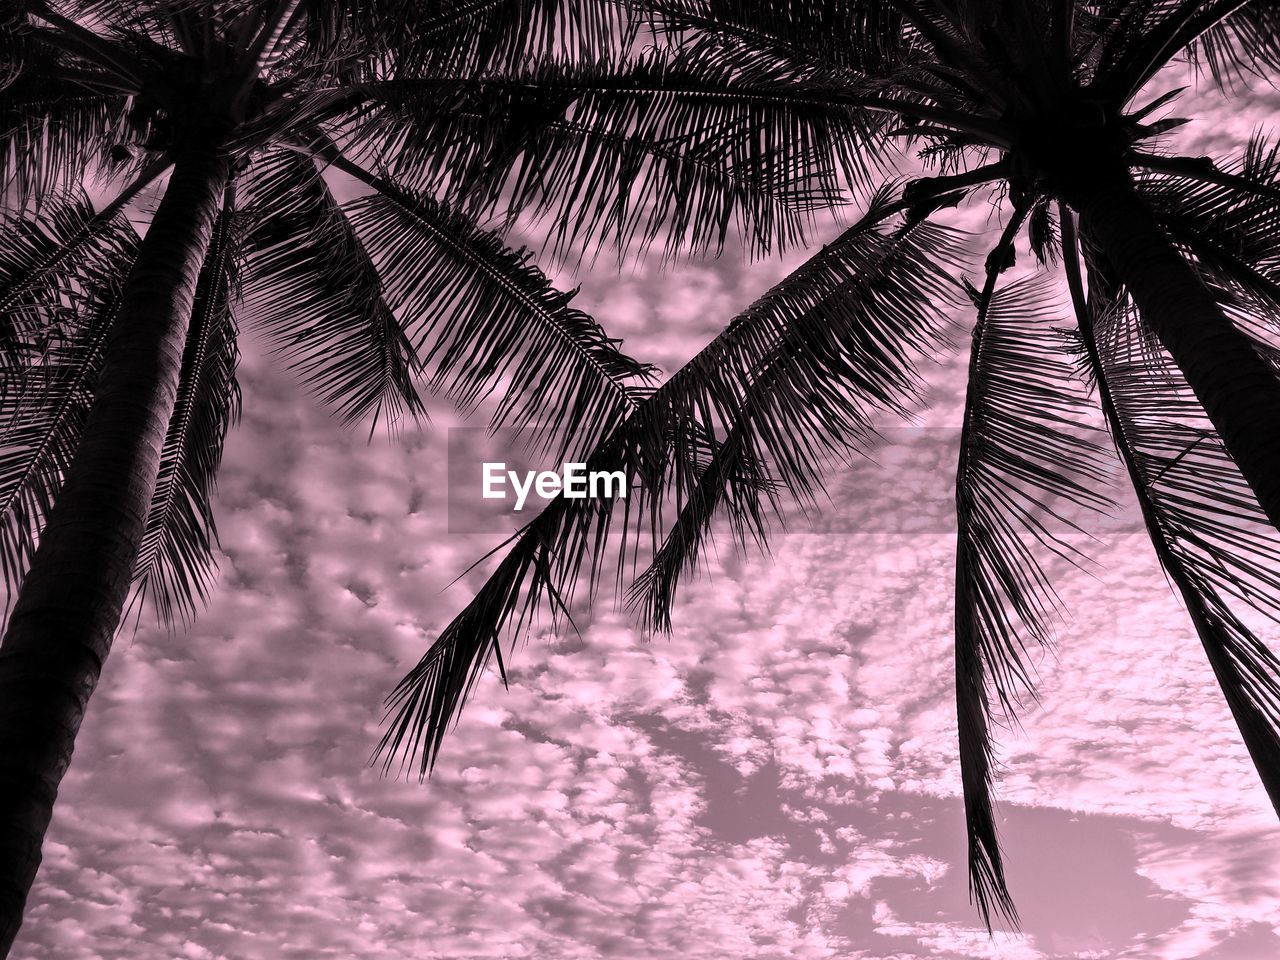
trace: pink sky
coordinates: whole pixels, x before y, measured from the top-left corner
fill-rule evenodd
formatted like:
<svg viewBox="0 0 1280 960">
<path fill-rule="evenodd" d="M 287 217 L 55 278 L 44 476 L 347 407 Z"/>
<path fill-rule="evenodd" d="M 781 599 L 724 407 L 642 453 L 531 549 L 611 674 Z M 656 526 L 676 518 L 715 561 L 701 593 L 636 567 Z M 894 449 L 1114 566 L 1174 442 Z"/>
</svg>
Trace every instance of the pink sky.
<svg viewBox="0 0 1280 960">
<path fill-rule="evenodd" d="M 955 451 L 944 428 L 957 422 L 965 358 L 951 357 L 931 375 L 935 396 L 919 430 L 885 450 L 878 480 L 865 467 L 832 481 L 832 504 L 814 526 L 777 537 L 773 558 L 723 556 L 682 596 L 672 638 L 645 642 L 623 616 L 602 608 L 580 636 L 539 637 L 516 654 L 509 693 L 492 676 L 480 687 L 429 784 L 381 779 L 365 762 L 379 734 L 380 700 L 468 596 L 466 584 L 445 588 L 494 538 L 446 533 L 443 417 L 393 443 L 342 430 L 258 350 L 249 345 L 241 371 L 246 414 L 228 445 L 218 504 L 224 554 L 220 584 L 198 625 L 173 637 L 146 626 L 119 641 L 84 725 L 15 957 L 30 960 L 322 960 L 518 960 L 720 960 L 966 958 L 1009 960 L 1259 960 L 1280 950 L 1280 832 L 1188 623 L 1142 536 L 1109 529 L 1091 571 L 1055 570 L 1071 618 L 1039 665 L 1042 703 L 1001 739 L 1003 840 L 1024 932 L 989 938 L 967 900 L 953 709 L 950 614 L 953 538 L 942 521 L 871 526 L 866 517 L 902 516 L 949 497 Z M 786 268 L 782 262 L 746 264 L 733 255 L 662 271 L 649 263 L 619 279 L 600 267 L 579 300 L 637 355 L 672 369 Z M 1240 142 L 1280 105 L 1271 91 L 1215 111 L 1192 132 L 1194 152 Z"/>
</svg>

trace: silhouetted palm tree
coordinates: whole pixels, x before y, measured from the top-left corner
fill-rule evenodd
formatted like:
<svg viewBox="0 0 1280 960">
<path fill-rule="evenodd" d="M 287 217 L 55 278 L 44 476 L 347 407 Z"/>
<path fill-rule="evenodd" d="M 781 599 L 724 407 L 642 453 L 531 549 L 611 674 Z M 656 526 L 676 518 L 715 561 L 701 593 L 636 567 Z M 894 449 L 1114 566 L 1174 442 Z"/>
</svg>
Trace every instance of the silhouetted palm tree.
<svg viewBox="0 0 1280 960">
<path fill-rule="evenodd" d="M 1273 804 L 1280 806 L 1280 664 L 1230 604 L 1280 614 L 1280 390 L 1275 343 L 1280 314 L 1280 163 L 1275 149 L 1255 140 L 1242 158 L 1221 161 L 1172 155 L 1161 135 L 1183 121 L 1160 117 L 1177 95 L 1161 86 L 1174 59 L 1184 57 L 1222 86 L 1280 63 L 1280 7 L 1266 0 L 637 0 L 686 66 L 722 80 L 716 104 L 735 97 L 812 110 L 844 128 L 833 155 L 856 186 L 874 188 L 909 148 L 932 174 L 876 191 L 867 216 L 740 315 L 719 338 L 636 408 L 593 455 L 594 469 L 626 469 L 637 482 L 622 519 L 652 562 L 635 577 L 629 599 L 647 625 L 667 630 L 676 584 L 694 565 L 714 517 L 723 517 L 741 545 L 764 541 L 785 491 L 803 502 L 816 498 L 824 461 L 864 442 L 874 413 L 908 406 L 919 379 L 913 360 L 937 349 L 947 327 L 944 298 L 963 289 L 977 307 L 957 481 L 956 666 L 961 762 L 973 896 L 988 924 L 993 908 L 1016 920 L 1005 882 L 992 808 L 992 720 L 1014 708 L 1031 684 L 1023 647 L 1047 636 L 1056 601 L 1037 558 L 1046 551 L 1073 556 L 1064 535 L 1081 518 L 1060 515 L 1062 506 L 1101 507 L 1099 449 L 1075 426 L 1087 410 L 1071 389 L 1080 365 L 1091 376 L 1161 561 L 1182 595 Z M 440 749 L 443 733 L 506 631 L 520 632 L 543 599 L 562 612 L 580 575 L 595 583 L 614 503 L 560 499 L 517 535 L 493 575 L 391 696 L 391 724 L 379 748 L 387 762 L 418 757 L 425 776 Z M 982 289 L 955 283 L 959 241 L 927 218 L 983 189 L 1008 208 L 1004 233 L 987 258 Z M 1041 263 L 1065 262 L 1080 320 L 1071 337 L 1049 325 L 1055 307 L 1041 278 L 998 286 L 1023 227 Z M 670 81 L 665 94 L 695 103 L 699 94 Z"/>
<path fill-rule="evenodd" d="M 787 108 L 726 106 L 709 117 L 651 93 L 658 75 L 698 87 L 703 78 L 656 54 L 637 55 L 612 6 L 541 0 L 478 3 L 395 0 L 48 0 L 6 4 L 0 44 L 0 178 L 6 204 L 0 252 L 0 557 L 8 587 L 20 586 L 0 651 L 0 956 L 13 941 L 76 733 L 133 585 L 167 622 L 193 617 L 210 581 L 215 536 L 210 497 L 226 431 L 237 414 L 237 330 L 245 322 L 266 331 L 290 365 L 347 421 L 389 422 L 422 412 L 417 380 L 468 407 L 498 389 L 496 424 L 550 423 L 540 436 L 549 449 L 588 449 L 633 409 L 649 369 L 623 355 L 597 324 L 478 219 L 506 210 L 554 218 L 560 248 L 608 239 L 625 250 L 663 236 L 673 249 L 716 246 L 735 223 L 762 247 L 796 238 L 808 207 L 831 199 L 834 173 L 748 137 L 724 138 L 725 130 L 767 129 L 776 145 L 795 124 Z M 153 186 L 161 195 L 140 239 L 129 220 Z M 96 206 L 82 185 L 93 182 L 112 199 Z"/>
</svg>

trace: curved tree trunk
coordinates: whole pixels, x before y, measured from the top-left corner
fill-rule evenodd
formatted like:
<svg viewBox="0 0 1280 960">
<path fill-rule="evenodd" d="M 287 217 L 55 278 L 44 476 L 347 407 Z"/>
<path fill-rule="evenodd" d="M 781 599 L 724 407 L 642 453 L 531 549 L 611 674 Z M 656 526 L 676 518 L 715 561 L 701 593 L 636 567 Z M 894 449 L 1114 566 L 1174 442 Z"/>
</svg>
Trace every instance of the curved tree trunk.
<svg viewBox="0 0 1280 960">
<path fill-rule="evenodd" d="M 229 160 L 212 144 L 180 152 L 165 195 L 140 246 L 138 259 L 124 287 L 119 318 L 108 343 L 94 403 L 77 453 L 22 585 L 0 651 L 0 960 L 7 956 L 20 925 L 26 898 L 41 859 L 41 848 L 60 781 L 68 767 L 77 731 L 120 620 L 157 476 L 161 452 L 174 402 L 196 282 L 229 175 Z"/>
<path fill-rule="evenodd" d="M 1280 378 L 1226 315 L 1134 190 L 1126 172 L 1094 177 L 1074 189 L 1064 190 L 1066 201 L 1080 213 L 1082 231 L 1091 237 L 1128 290 L 1145 321 L 1180 368 L 1272 524 L 1280 530 Z"/>
</svg>

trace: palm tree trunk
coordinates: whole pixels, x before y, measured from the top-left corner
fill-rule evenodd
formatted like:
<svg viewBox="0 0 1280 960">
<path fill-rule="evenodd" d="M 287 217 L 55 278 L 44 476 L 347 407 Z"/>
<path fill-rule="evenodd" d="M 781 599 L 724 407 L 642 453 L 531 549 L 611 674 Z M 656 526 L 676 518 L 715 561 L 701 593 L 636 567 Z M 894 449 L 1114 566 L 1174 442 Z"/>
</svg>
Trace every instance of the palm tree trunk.
<svg viewBox="0 0 1280 960">
<path fill-rule="evenodd" d="M 41 847 L 60 782 L 70 762 L 74 740 L 121 617 L 158 472 L 160 456 L 175 398 L 196 282 L 229 175 L 229 159 L 210 142 L 179 153 L 168 187 L 140 247 L 137 261 L 123 288 L 119 319 L 108 343 L 93 406 L 77 453 L 20 590 L 0 651 L 0 960 L 7 956 L 21 923 L 23 907 L 41 859 Z"/>
<path fill-rule="evenodd" d="M 1128 290 L 1147 324 L 1180 368 L 1272 524 L 1280 530 L 1280 380 L 1272 366 L 1259 355 L 1248 338 L 1230 320 L 1181 254 L 1175 249 L 1125 174 L 1091 177 L 1076 190 L 1064 190 L 1066 201 L 1080 213 L 1082 232 L 1092 239 Z"/>
</svg>

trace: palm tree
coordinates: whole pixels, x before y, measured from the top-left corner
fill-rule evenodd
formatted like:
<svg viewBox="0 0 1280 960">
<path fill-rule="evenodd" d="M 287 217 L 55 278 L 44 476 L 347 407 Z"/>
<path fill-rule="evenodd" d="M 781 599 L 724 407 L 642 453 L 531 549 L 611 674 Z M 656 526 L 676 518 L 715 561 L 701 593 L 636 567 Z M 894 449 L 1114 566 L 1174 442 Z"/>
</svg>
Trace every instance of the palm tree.
<svg viewBox="0 0 1280 960">
<path fill-rule="evenodd" d="M 994 910 L 1016 923 L 995 831 L 991 725 L 1010 716 L 1032 689 L 1026 647 L 1049 638 L 1058 603 L 1040 564 L 1047 552 L 1077 559 L 1068 536 L 1083 521 L 1077 507 L 1102 508 L 1102 450 L 1079 427 L 1089 412 L 1078 382 L 1091 381 L 1161 562 L 1182 596 L 1271 800 L 1280 812 L 1280 662 L 1257 637 L 1239 605 L 1280 618 L 1280 356 L 1275 343 L 1280 314 L 1280 165 L 1276 148 L 1258 138 L 1241 157 L 1219 161 L 1175 155 L 1162 135 L 1185 120 L 1162 116 L 1178 95 L 1162 85 L 1179 57 L 1224 88 L 1280 65 L 1280 8 L 1265 0 L 793 0 L 639 0 L 658 35 L 720 84 L 716 105 L 733 98 L 804 107 L 835 133 L 833 159 L 854 186 L 871 193 L 866 216 L 737 317 L 712 344 L 635 407 L 592 456 L 592 469 L 624 469 L 636 482 L 619 522 L 629 538 L 616 575 L 632 579 L 628 600 L 646 627 L 669 631 L 673 598 L 718 516 L 743 547 L 764 542 L 787 497 L 812 503 L 821 489 L 823 464 L 864 444 L 876 415 L 908 408 L 920 381 L 916 362 L 945 341 L 947 298 L 968 299 L 976 310 L 956 486 L 955 662 L 960 755 L 969 852 L 970 893 L 989 926 Z M 579 578 L 596 586 L 614 503 L 560 499 L 514 537 L 493 574 L 393 692 L 380 756 L 430 771 L 448 725 L 493 655 L 508 632 L 519 636 L 542 601 L 563 615 Z M 978 194 L 1002 203 L 1005 225 L 974 286 L 959 277 L 965 244 L 929 218 Z M 1043 267 L 1062 262 L 1072 295 L 1075 330 L 1057 328 L 1051 274 L 1001 284 L 1023 230 Z M 913 160 L 922 172 L 901 186 L 885 173 Z M 699 94 L 672 81 L 665 94 L 693 104 Z"/>
<path fill-rule="evenodd" d="M 548 423 L 537 435 L 547 449 L 589 449 L 634 407 L 650 370 L 632 359 L 484 219 L 525 213 L 556 219 L 561 253 L 609 240 L 627 251 L 663 235 L 671 250 L 715 247 L 736 226 L 762 246 L 798 239 L 809 209 L 833 199 L 835 171 L 779 144 L 796 124 L 790 107 L 683 111 L 670 96 L 652 113 L 654 79 L 664 74 L 705 90 L 705 78 L 658 54 L 641 55 L 612 7 L 551 0 L 418 3 L 405 0 L 27 0 L 5 7 L 0 95 L 0 179 L 6 201 L 0 256 L 0 550 L 6 584 L 17 592 L 0 652 L 0 957 L 12 945 L 74 739 L 132 589 L 170 624 L 193 618 L 211 583 L 216 534 L 209 503 L 225 435 L 238 412 L 237 332 L 244 323 L 265 331 L 283 358 L 343 420 L 377 425 L 424 413 L 418 383 L 469 408 L 497 390 L 495 425 Z M 160 195 L 141 238 L 132 227 L 151 189 Z M 773 145 L 721 134 L 749 127 L 770 131 Z M 110 199 L 95 204 L 85 183 Z M 822 143 L 796 145 L 819 157 Z"/>
</svg>

